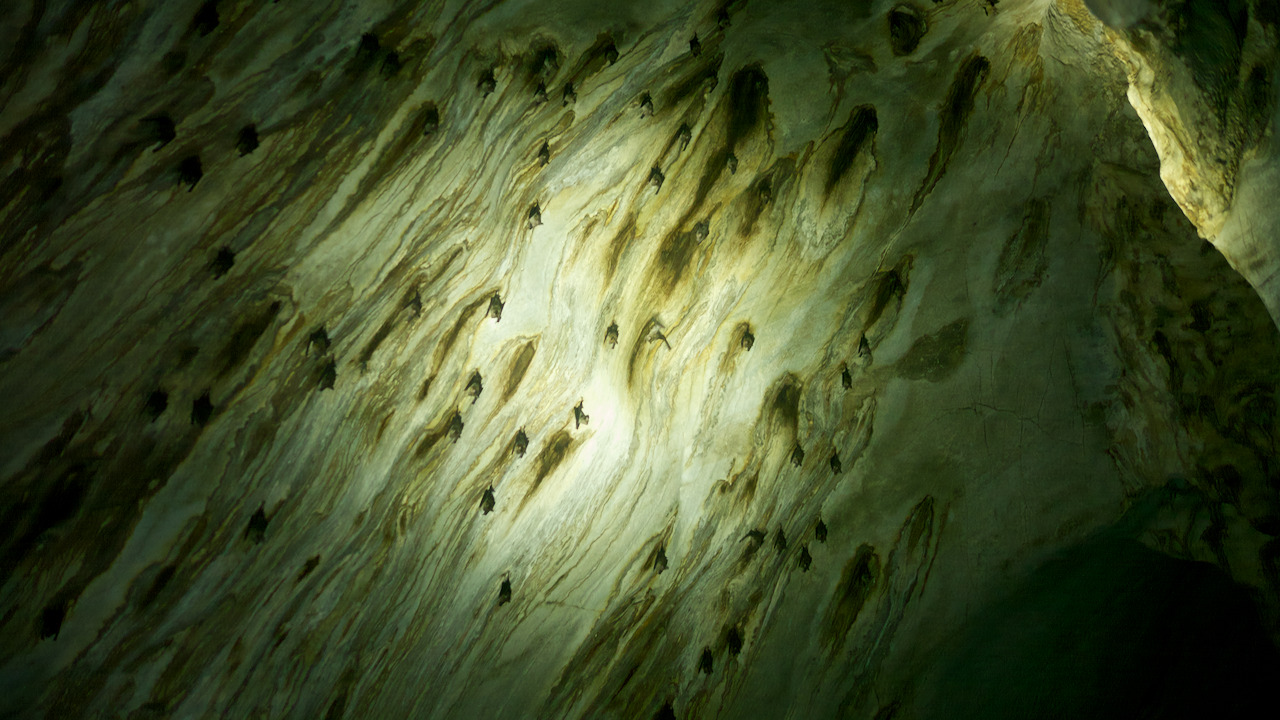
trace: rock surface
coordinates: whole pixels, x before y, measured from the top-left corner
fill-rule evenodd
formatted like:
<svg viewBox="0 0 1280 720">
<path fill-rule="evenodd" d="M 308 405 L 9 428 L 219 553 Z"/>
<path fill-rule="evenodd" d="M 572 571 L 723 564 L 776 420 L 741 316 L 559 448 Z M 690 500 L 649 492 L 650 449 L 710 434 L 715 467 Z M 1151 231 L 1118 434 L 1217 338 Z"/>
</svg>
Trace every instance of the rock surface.
<svg viewBox="0 0 1280 720">
<path fill-rule="evenodd" d="M 1063 700 L 1035 687 L 1078 687 L 1079 713 L 1132 718 L 1113 684 L 1092 685 L 1053 663 L 1027 685 L 1001 685 L 975 657 L 1008 657 L 1120 657 L 1101 677 L 1178 654 L 1115 655 L 1113 644 L 1187 637 L 1181 662 L 1243 663 L 1212 708 L 1242 702 L 1272 667 L 1280 627 L 1280 473 L 1276 411 L 1280 364 L 1274 87 L 1212 67 L 1210 89 L 1165 32 L 1182 5 L 1091 2 L 1108 27 L 1078 0 L 886 2 L 536 3 L 26 2 L 0 10 L 0 219 L 0 715 L 24 717 L 1029 717 Z M 1242 67 L 1274 76 L 1277 17 L 1266 0 L 1238 1 L 1227 15 Z M 1203 623 L 1230 614 L 1239 652 L 1214 656 Z M 1185 690 L 1198 670 L 1156 668 L 1148 685 Z M 1104 618 L 1168 620 L 1120 634 Z"/>
</svg>

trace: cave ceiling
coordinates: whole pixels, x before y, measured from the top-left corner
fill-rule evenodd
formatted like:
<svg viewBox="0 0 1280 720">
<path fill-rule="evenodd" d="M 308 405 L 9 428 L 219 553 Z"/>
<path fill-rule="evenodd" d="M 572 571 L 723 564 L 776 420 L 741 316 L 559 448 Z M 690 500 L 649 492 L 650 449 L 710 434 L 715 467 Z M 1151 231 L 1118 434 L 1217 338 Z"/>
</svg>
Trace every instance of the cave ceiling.
<svg viewBox="0 0 1280 720">
<path fill-rule="evenodd" d="M 1173 635 L 1215 667 L 1222 647 L 1266 670 L 1280 634 L 1280 333 L 1280 196 L 1275 77 L 1280 14 L 1271 0 L 969 0 L 601 3 L 581 0 L 461 2 L 89 2 L 14 0 L 0 10 L 0 663 L 0 717 L 619 717 L 1037 717 L 1137 717 L 1153 696 L 1119 688 L 1112 663 L 1156 661 L 1097 648 Z M 1181 666 L 1133 680 L 1183 708 Z M 995 657 L 1042 669 L 1051 691 L 1009 681 Z M 1197 623 L 1242 617 L 1239 650 Z M 1214 680 L 1223 706 L 1251 677 L 1235 671 Z"/>
</svg>

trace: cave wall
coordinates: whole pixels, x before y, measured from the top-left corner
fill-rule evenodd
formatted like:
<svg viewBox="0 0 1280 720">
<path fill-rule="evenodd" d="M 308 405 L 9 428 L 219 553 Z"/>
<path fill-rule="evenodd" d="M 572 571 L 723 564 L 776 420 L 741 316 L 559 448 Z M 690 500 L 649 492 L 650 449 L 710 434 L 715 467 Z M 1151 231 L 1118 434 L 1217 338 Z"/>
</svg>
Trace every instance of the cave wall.
<svg viewBox="0 0 1280 720">
<path fill-rule="evenodd" d="M 1106 23 L 1111 47 L 1127 68 L 1130 101 L 1141 117 L 1161 160 L 1161 179 L 1202 237 L 1214 244 L 1233 266 L 1259 293 L 1275 321 L 1280 322 L 1280 278 L 1275 257 L 1276 214 L 1268 207 L 1280 188 L 1276 174 L 1277 85 L 1275 81 L 1280 40 L 1280 12 L 1269 2 L 1189 0 L 1140 1 L 1090 0 Z"/>
<path fill-rule="evenodd" d="M 23 717 L 947 717 L 957 671 L 996 616 L 1019 638 L 1038 617 L 1098 618 L 1096 599 L 1045 614 L 1020 609 L 1094 576 L 1056 570 L 1106 538 L 1120 567 L 1150 567 L 1116 618 L 1165 612 L 1176 631 L 1185 611 L 1169 578 L 1194 577 L 1213 612 L 1258 613 L 1241 634 L 1275 637 L 1280 610 L 1280 467 L 1276 467 L 1280 340 L 1258 279 L 1207 233 L 1170 180 L 1167 153 L 1136 97 L 1135 26 L 1104 25 L 1080 2 L 667 3 L 619 10 L 596 3 L 17 2 L 7 7 L 0 69 L 0 712 Z M 1237 179 L 1275 175 L 1266 129 L 1240 157 Z M 1266 202 L 1228 216 L 1214 239 L 1274 226 Z M 1275 35 L 1261 4 L 1246 4 L 1246 46 Z M 1007 716 L 1045 710 L 1034 691 Z"/>
</svg>

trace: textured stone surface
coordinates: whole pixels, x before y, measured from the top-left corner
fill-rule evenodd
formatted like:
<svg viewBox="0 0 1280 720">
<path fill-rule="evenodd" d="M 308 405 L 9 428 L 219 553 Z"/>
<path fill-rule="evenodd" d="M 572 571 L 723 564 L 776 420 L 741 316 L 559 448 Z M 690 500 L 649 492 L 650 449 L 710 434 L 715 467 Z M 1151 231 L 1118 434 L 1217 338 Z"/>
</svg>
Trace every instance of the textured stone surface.
<svg viewBox="0 0 1280 720">
<path fill-rule="evenodd" d="M 1275 256 L 1275 213 L 1267 206 L 1280 190 L 1275 174 L 1276 78 L 1280 23 L 1272 3 L 1256 3 L 1252 9 L 1247 1 L 1164 0 L 1098 13 L 1118 31 L 1107 31 L 1113 47 L 1128 69 L 1130 99 L 1143 121 L 1161 158 L 1161 176 L 1170 193 L 1198 229 L 1258 291 L 1276 321 L 1280 323 L 1280 264 Z M 1116 21 L 1122 16 L 1138 18 L 1130 22 Z"/>
<path fill-rule="evenodd" d="M 0 514 L 0 712 L 25 717 L 650 717 L 860 717 L 1035 716 L 1054 695 L 1009 694 L 1002 715 L 948 695 L 978 682 L 954 671 L 987 635 L 1033 663 L 1040 648 L 1013 643 L 1038 616 L 1087 623 L 1109 595 L 1075 590 L 1133 581 L 1114 617 L 1240 617 L 1241 658 L 1267 669 L 1280 606 L 1280 471 L 1276 459 L 1280 338 L 1263 299 L 1224 242 L 1276 223 L 1262 190 L 1277 172 L 1268 150 L 1238 155 L 1202 211 L 1170 177 L 1165 139 L 1186 136 L 1189 120 L 1162 135 L 1144 113 L 1185 101 L 1147 98 L 1134 32 L 1105 27 L 1079 2 L 804 3 L 652 4 L 623 12 L 601 3 L 11 3 L 0 73 L 0 398 Z M 1101 623 L 1070 642 L 1046 628 L 1043 641 L 1092 658 L 1113 634 Z M 1262 11 L 1248 5 L 1247 49 L 1275 36 Z M 1264 269 L 1274 240 L 1256 238 Z M 1180 605 L 1178 585 L 1204 590 Z M 1105 699 L 1106 684 L 1079 693 Z"/>
</svg>

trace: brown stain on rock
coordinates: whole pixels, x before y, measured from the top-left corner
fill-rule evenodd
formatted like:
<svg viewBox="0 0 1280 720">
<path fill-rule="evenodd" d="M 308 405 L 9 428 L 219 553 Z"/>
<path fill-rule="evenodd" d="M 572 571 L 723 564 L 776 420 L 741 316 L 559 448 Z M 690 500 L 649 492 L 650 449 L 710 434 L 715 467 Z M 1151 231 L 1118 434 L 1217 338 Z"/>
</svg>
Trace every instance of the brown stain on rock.
<svg viewBox="0 0 1280 720">
<path fill-rule="evenodd" d="M 879 583 L 881 570 L 881 561 L 874 548 L 868 544 L 863 544 L 856 551 L 854 555 L 845 565 L 828 613 L 825 642 L 829 648 L 837 648 L 843 645 L 847 636 Z"/>
<path fill-rule="evenodd" d="M 1027 297 L 1040 285 L 1047 270 L 1048 264 L 1045 253 L 1047 247 L 1050 224 L 1050 208 L 1046 199 L 1036 199 L 1029 202 L 1021 226 L 1005 245 L 1000 254 L 992 283 L 997 313 L 1002 314 Z"/>
<path fill-rule="evenodd" d="M 793 156 L 780 157 L 765 171 L 756 178 L 740 201 L 743 205 L 742 216 L 739 226 L 739 235 L 744 238 L 752 236 L 761 218 L 769 207 L 777 202 L 778 198 L 791 182 L 796 172 L 796 162 Z"/>
<path fill-rule="evenodd" d="M 914 553 L 919 542 L 923 539 L 927 545 L 932 537 L 934 521 L 934 500 L 932 496 L 925 496 L 912 510 L 905 524 L 904 529 L 908 530 L 907 547 L 908 553 Z"/>
<path fill-rule="evenodd" d="M 909 214 L 914 214 L 945 173 L 952 157 L 958 148 L 961 136 L 974 109 L 976 99 L 990 68 L 990 63 L 986 58 L 975 53 L 966 58 L 958 69 L 939 114 L 939 125 L 937 146 L 930 159 L 929 168 L 923 183 L 913 199 Z"/>
<path fill-rule="evenodd" d="M 788 372 L 775 383 L 768 395 L 768 403 L 766 407 L 766 411 L 772 423 L 777 423 L 791 429 L 793 433 L 797 430 L 802 386 L 798 378 Z"/>
<path fill-rule="evenodd" d="M 637 366 L 645 350 L 664 344 L 654 339 L 654 333 L 661 330 L 660 322 L 657 317 L 651 317 L 643 326 L 634 340 L 628 361 L 627 380 L 629 386 L 634 382 Z"/>
<path fill-rule="evenodd" d="M 969 318 L 962 318 L 952 322 L 935 332 L 918 338 L 896 366 L 898 375 L 911 380 L 924 379 L 935 383 L 948 377 L 959 367 L 965 356 L 969 331 Z"/>
<path fill-rule="evenodd" d="M 361 351 L 358 362 L 361 368 L 365 369 L 374 354 L 395 328 L 403 321 L 409 318 L 416 317 L 421 311 L 420 296 L 416 288 L 412 287 L 405 294 L 396 310 L 385 319 L 373 336 Z"/>
<path fill-rule="evenodd" d="M 471 318 L 482 305 L 486 305 L 494 293 L 490 290 L 479 294 L 479 298 L 464 306 L 454 323 L 442 337 L 435 350 L 432 375 L 438 374 L 448 354 L 452 349 Z"/>
<path fill-rule="evenodd" d="M 679 229 L 681 225 L 677 224 L 666 236 L 660 246 L 657 258 L 658 276 L 656 286 L 661 294 L 668 294 L 677 286 L 691 263 L 698 246 L 693 233 Z"/>
<path fill-rule="evenodd" d="M 692 97 L 716 78 L 723 62 L 723 53 L 706 53 L 705 48 L 697 63 L 677 77 L 673 77 L 670 81 L 663 83 L 663 91 L 661 101 L 663 107 L 669 107 L 674 106 Z"/>
<path fill-rule="evenodd" d="M 536 459 L 537 468 L 534 479 L 521 504 L 523 506 L 536 492 L 542 483 L 567 457 L 574 444 L 572 435 L 566 430 L 560 430 L 551 437 L 539 453 Z"/>
<path fill-rule="evenodd" d="M 280 301 L 274 301 L 264 308 L 242 320 L 237 326 L 219 354 L 220 367 L 216 377 L 221 378 L 238 368 L 248 357 L 254 346 L 275 320 L 281 308 Z"/>
<path fill-rule="evenodd" d="M 503 401 L 509 400 L 516 391 L 527 373 L 537 351 L 537 340 L 531 340 L 524 344 L 513 359 L 508 370 L 506 382 L 502 394 Z"/>
<path fill-rule="evenodd" d="M 910 271 L 914 260 L 914 256 L 906 256 L 893 268 L 878 275 L 875 288 L 865 324 L 865 328 L 871 328 L 878 322 L 892 301 L 897 300 L 901 302 L 905 296 L 910 279 Z"/>
<path fill-rule="evenodd" d="M 853 109 L 846 124 L 840 129 L 840 140 L 830 161 L 824 187 L 824 197 L 829 195 L 852 166 L 862 149 L 874 141 L 878 128 L 878 119 L 876 109 L 870 105 L 863 105 Z"/>
<path fill-rule="evenodd" d="M 428 454 L 447 434 L 449 430 L 449 426 L 455 411 L 450 407 L 443 417 L 428 427 L 415 449 L 414 454 L 416 458 L 421 458 Z"/>
<path fill-rule="evenodd" d="M 726 130 L 728 147 L 732 149 L 760 125 L 768 115 L 769 95 L 769 79 L 762 66 L 758 63 L 745 67 L 734 73 L 729 82 L 729 117 Z"/>
<path fill-rule="evenodd" d="M 616 271 L 621 256 L 634 240 L 636 235 L 635 216 L 629 215 L 607 247 L 605 280 L 606 284 L 611 282 Z"/>
</svg>

